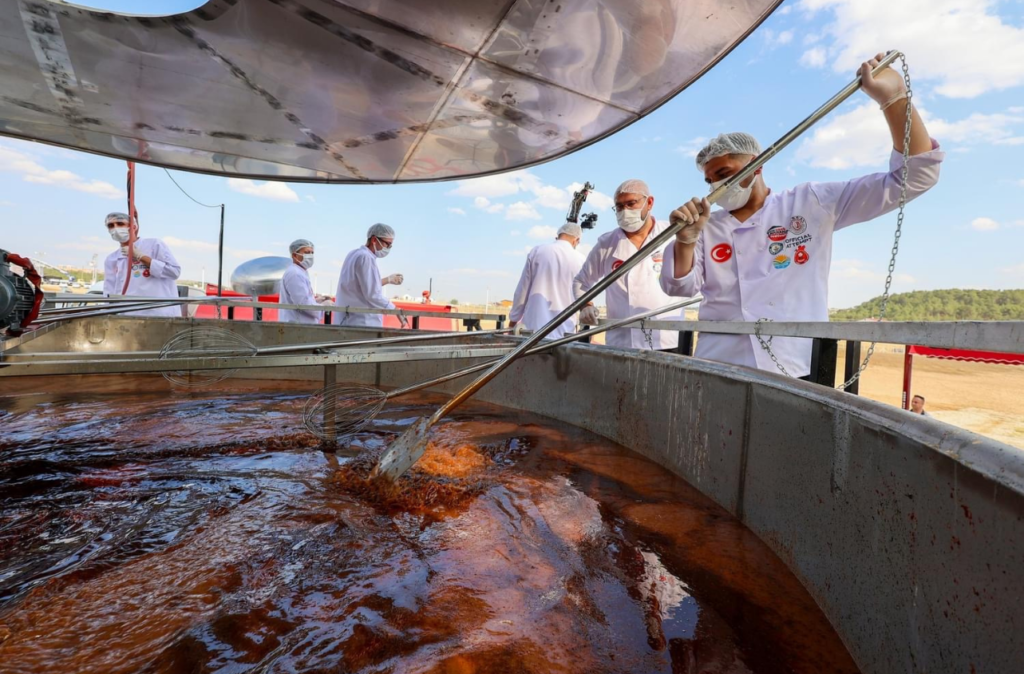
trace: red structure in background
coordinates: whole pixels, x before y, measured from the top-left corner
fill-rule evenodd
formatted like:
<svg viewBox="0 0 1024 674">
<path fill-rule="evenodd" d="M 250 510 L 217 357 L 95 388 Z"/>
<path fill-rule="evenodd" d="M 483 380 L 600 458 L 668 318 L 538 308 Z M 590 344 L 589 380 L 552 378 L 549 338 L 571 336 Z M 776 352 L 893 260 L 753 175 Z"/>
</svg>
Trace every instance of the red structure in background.
<svg viewBox="0 0 1024 674">
<path fill-rule="evenodd" d="M 418 319 L 418 328 L 424 330 L 449 331 L 458 331 L 458 325 L 456 319 L 423 316 Z M 396 301 L 394 306 L 404 311 L 425 311 L 451 313 L 453 308 L 448 305 L 439 305 L 427 303 L 401 302 Z M 233 320 L 251 321 L 255 319 L 256 309 L 248 307 L 234 307 L 232 313 Z M 203 305 L 197 308 L 195 318 L 216 319 L 216 307 Z M 261 320 L 269 322 L 278 321 L 278 309 L 263 308 Z M 399 317 L 392 315 L 384 315 L 384 327 L 390 329 L 400 329 Z M 244 301 L 250 301 L 249 296 L 225 289 L 221 295 L 225 298 L 240 298 Z M 260 295 L 251 301 L 278 303 L 279 294 L 272 295 Z M 217 286 L 213 284 L 206 284 L 206 296 L 217 297 Z M 424 291 L 424 299 L 429 301 L 429 293 Z M 329 306 L 324 308 L 330 310 Z"/>
<path fill-rule="evenodd" d="M 1018 354 L 958 349 L 944 349 L 912 345 L 906 347 L 904 362 L 904 368 L 902 402 L 903 409 L 909 409 L 910 404 L 913 362 L 913 355 L 919 355 L 925 357 L 966 362 L 973 362 L 1008 365 L 1024 365 L 1024 354 Z"/>
</svg>

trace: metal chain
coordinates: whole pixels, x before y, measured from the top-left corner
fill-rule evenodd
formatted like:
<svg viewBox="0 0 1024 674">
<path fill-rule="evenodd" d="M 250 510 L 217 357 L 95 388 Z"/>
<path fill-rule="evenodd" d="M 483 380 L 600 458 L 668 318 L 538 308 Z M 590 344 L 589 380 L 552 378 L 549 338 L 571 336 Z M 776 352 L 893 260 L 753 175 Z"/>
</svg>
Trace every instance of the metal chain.
<svg viewBox="0 0 1024 674">
<path fill-rule="evenodd" d="M 654 350 L 653 339 L 653 329 L 648 329 L 644 328 L 646 319 L 641 319 L 640 324 L 640 329 L 645 338 L 647 343 L 650 350 Z"/>
<path fill-rule="evenodd" d="M 894 239 L 881 302 L 879 309 L 879 322 L 884 319 L 890 295 L 890 291 L 898 252 L 904 218 L 904 212 L 907 199 L 907 183 L 909 170 L 910 140 L 912 121 L 912 91 L 908 65 L 904 53 L 899 55 L 906 88 L 906 116 L 902 157 L 901 188 Z M 771 319 L 761 318 L 755 323 L 755 334 L 761 346 L 769 355 L 780 372 L 787 376 L 791 376 L 775 355 L 771 349 L 772 336 L 765 340 L 761 334 L 761 325 L 765 322 L 771 322 Z M 849 379 L 837 388 L 843 391 L 858 380 L 867 368 L 875 349 L 876 343 L 872 341 L 863 361 L 858 369 Z"/>
</svg>

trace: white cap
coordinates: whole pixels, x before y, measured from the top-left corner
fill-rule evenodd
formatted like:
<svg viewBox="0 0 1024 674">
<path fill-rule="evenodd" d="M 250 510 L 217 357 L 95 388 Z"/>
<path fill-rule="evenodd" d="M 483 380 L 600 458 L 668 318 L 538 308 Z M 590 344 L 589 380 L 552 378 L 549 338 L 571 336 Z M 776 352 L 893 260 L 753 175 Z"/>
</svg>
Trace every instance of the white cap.
<svg viewBox="0 0 1024 674">
<path fill-rule="evenodd" d="M 388 225 L 380 223 L 376 223 L 370 227 L 367 233 L 367 239 L 372 237 L 385 238 L 395 238 L 395 231 Z"/>
<path fill-rule="evenodd" d="M 306 247 L 315 248 L 312 242 L 308 240 L 304 239 L 297 239 L 291 243 L 289 247 L 289 252 L 294 255 L 299 249 Z"/>
<path fill-rule="evenodd" d="M 709 160 L 722 156 L 737 154 L 758 156 L 761 152 L 761 147 L 757 140 L 752 135 L 742 132 L 723 133 L 712 140 L 702 149 L 698 153 L 696 157 L 696 164 L 699 170 L 703 171 L 704 167 Z"/>
<path fill-rule="evenodd" d="M 123 222 L 127 224 L 130 220 L 128 214 L 120 212 L 111 212 L 106 216 L 105 221 L 105 225 L 115 222 Z"/>
<path fill-rule="evenodd" d="M 621 194 L 637 194 L 645 196 L 650 196 L 650 191 L 647 185 L 644 181 L 637 179 L 630 179 L 623 182 L 616 190 L 612 198 L 616 198 Z"/>
<path fill-rule="evenodd" d="M 576 223 L 566 222 L 559 229 L 556 236 L 560 236 L 566 234 L 578 239 L 582 239 L 582 229 L 580 225 Z"/>
</svg>

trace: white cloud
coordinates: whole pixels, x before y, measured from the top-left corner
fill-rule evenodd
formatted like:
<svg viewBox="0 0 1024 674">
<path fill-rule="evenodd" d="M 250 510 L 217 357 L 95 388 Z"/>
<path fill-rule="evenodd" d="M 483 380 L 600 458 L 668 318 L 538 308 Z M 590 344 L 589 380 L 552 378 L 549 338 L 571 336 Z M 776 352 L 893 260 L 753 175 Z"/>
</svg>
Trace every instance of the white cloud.
<svg viewBox="0 0 1024 674">
<path fill-rule="evenodd" d="M 768 46 L 772 48 L 788 44 L 792 41 L 794 34 L 794 30 L 787 30 L 777 33 L 769 28 L 763 31 L 763 36 Z"/>
<path fill-rule="evenodd" d="M 997 15 L 996 8 L 1001 4 L 995 0 L 811 0 L 801 0 L 799 7 L 806 12 L 830 11 L 834 21 L 825 28 L 833 42 L 828 54 L 834 72 L 852 75 L 861 62 L 879 51 L 879 45 L 895 45 L 910 56 L 911 76 L 919 81 L 937 82 L 936 90 L 940 95 L 956 98 L 971 98 L 991 90 L 1000 90 L 1024 84 L 1024 29 L 1005 22 Z"/>
<path fill-rule="evenodd" d="M 198 240 L 188 240 L 170 236 L 165 236 L 161 239 L 175 252 L 182 250 L 216 254 L 218 250 L 218 244 L 213 242 Z M 257 249 L 237 249 L 225 246 L 225 252 L 232 257 L 246 260 L 260 257 L 271 256 L 285 257 L 281 252 L 275 253 Z"/>
<path fill-rule="evenodd" d="M 457 215 L 464 216 L 466 215 L 466 211 L 464 209 L 456 207 L 448 207 L 447 212 Z"/>
<path fill-rule="evenodd" d="M 21 174 L 23 180 L 31 183 L 55 186 L 82 192 L 108 199 L 123 199 L 126 193 L 107 182 L 98 180 L 87 180 L 74 173 L 63 169 L 52 170 L 48 169 L 36 161 L 31 155 L 0 145 L 0 171 L 12 172 Z"/>
<path fill-rule="evenodd" d="M 519 201 L 508 206 L 506 213 L 506 220 L 521 220 L 530 219 L 537 220 L 541 219 L 541 215 L 537 211 L 533 205 L 527 202 Z"/>
<path fill-rule="evenodd" d="M 854 259 L 843 259 L 833 261 L 830 274 L 830 279 L 874 281 L 884 283 L 887 274 L 875 270 L 869 265 L 863 261 Z M 915 283 L 916 279 L 908 274 L 895 273 L 893 277 L 894 282 L 907 283 Z"/>
<path fill-rule="evenodd" d="M 521 230 L 511 230 L 510 232 L 510 236 L 516 237 L 521 235 Z"/>
<path fill-rule="evenodd" d="M 815 68 L 823 68 L 826 62 L 826 53 L 824 49 L 820 47 L 813 47 L 802 54 L 799 60 L 800 64 L 806 67 Z"/>
<path fill-rule="evenodd" d="M 316 201 L 315 197 L 312 195 L 304 195 L 304 197 L 303 197 L 306 201 L 313 202 L 315 203 Z"/>
<path fill-rule="evenodd" d="M 700 150 L 703 148 L 708 139 L 702 136 L 698 136 L 675 148 L 675 151 L 685 155 L 686 156 L 695 158 Z"/>
<path fill-rule="evenodd" d="M 970 225 L 973 230 L 980 231 L 993 231 L 999 229 L 1000 226 L 998 222 L 990 218 L 984 217 L 978 217 L 971 221 Z"/>
<path fill-rule="evenodd" d="M 523 191 L 527 191 L 541 183 L 537 177 L 525 170 L 519 170 L 496 175 L 458 181 L 456 188 L 447 194 L 458 196 L 494 198 L 513 195 Z"/>
<path fill-rule="evenodd" d="M 228 185 L 231 190 L 251 196 L 279 201 L 298 202 L 299 198 L 296 192 L 284 183 L 267 181 L 262 183 L 257 183 L 249 179 L 228 178 Z"/>
<path fill-rule="evenodd" d="M 505 205 L 500 203 L 491 203 L 490 200 L 482 196 L 477 196 L 474 200 L 474 206 L 477 208 L 489 213 L 497 213 L 504 209 Z"/>
<path fill-rule="evenodd" d="M 844 169 L 857 166 L 878 166 L 885 163 L 890 154 L 892 146 L 890 133 L 884 119 L 873 102 L 867 102 L 814 129 L 811 136 L 802 141 L 796 152 L 797 159 L 812 166 L 834 169 Z M 1012 108 L 1007 112 L 990 114 L 974 113 L 964 119 L 952 122 L 933 117 L 924 109 L 919 110 L 928 127 L 929 133 L 944 144 L 957 143 L 964 145 L 983 143 L 1007 145 L 1016 143 L 1015 127 L 1024 123 L 1024 115 L 1013 113 Z M 954 150 L 963 148 L 948 148 Z"/>
<path fill-rule="evenodd" d="M 88 236 L 80 236 L 78 240 L 56 244 L 55 248 L 70 250 L 75 250 L 93 253 L 109 253 L 114 251 L 119 246 L 108 237 Z"/>
<path fill-rule="evenodd" d="M 491 269 L 461 268 L 442 271 L 441 274 L 442 276 L 455 275 L 461 277 L 489 277 L 504 278 L 512 275 L 507 271 Z"/>
<path fill-rule="evenodd" d="M 527 232 L 527 238 L 546 240 L 554 239 L 557 234 L 557 230 L 554 226 L 536 225 Z"/>
<path fill-rule="evenodd" d="M 0 200 L 0 206 L 7 207 L 13 206 L 16 205 L 12 202 L 7 200 Z"/>
<path fill-rule="evenodd" d="M 792 5 L 785 5 L 776 11 L 775 13 L 781 16 L 788 15 L 792 10 Z"/>
<path fill-rule="evenodd" d="M 520 248 L 503 251 L 503 255 L 520 257 L 528 254 L 533 247 L 533 245 L 527 245 Z"/>
</svg>

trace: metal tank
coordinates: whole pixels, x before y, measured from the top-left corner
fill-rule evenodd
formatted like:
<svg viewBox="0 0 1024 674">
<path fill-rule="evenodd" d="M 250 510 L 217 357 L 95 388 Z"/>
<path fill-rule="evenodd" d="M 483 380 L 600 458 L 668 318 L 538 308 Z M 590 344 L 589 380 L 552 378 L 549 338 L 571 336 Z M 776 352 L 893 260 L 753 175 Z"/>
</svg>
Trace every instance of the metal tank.
<svg viewBox="0 0 1024 674">
<path fill-rule="evenodd" d="M 236 292 L 254 297 L 279 294 L 281 280 L 285 272 L 292 263 L 291 258 L 272 256 L 265 256 L 248 261 L 237 267 L 231 275 L 231 288 Z"/>
<path fill-rule="evenodd" d="M 885 405 L 775 374 L 666 354 L 577 345 L 520 360 L 477 394 L 482 400 L 547 416 L 591 430 L 660 463 L 732 513 L 775 551 L 817 601 L 863 672 L 1020 672 L 1024 649 L 1017 632 L 1024 575 L 1021 553 L 1024 539 L 1024 453 L 999 442 Z M 10 343 L 11 352 L 156 350 L 189 320 L 103 317 L 76 321 Z M 425 360 L 335 366 L 337 379 L 393 387 L 421 381 L 466 364 Z M 378 330 L 253 323 L 225 324 L 259 345 L 388 334 Z M 239 376 L 309 380 L 311 390 L 323 382 L 325 366 L 240 371 Z M 454 393 L 463 384 L 456 381 L 437 390 Z M 156 374 L 154 386 L 165 385 Z"/>
</svg>

